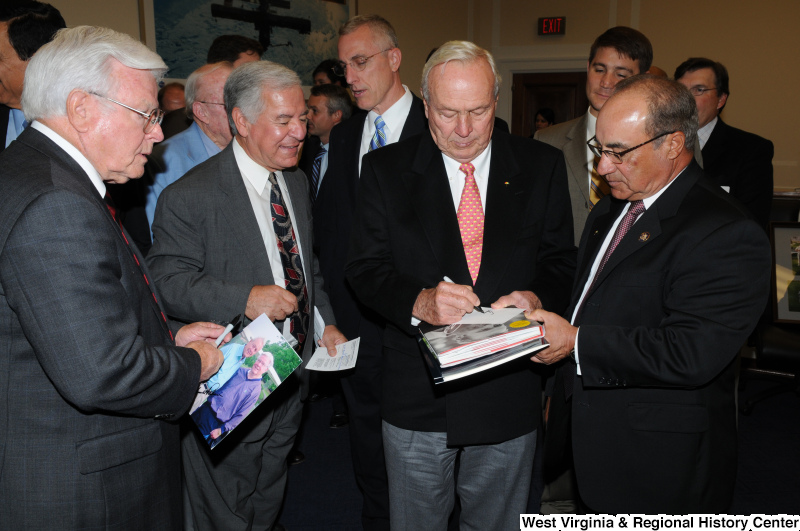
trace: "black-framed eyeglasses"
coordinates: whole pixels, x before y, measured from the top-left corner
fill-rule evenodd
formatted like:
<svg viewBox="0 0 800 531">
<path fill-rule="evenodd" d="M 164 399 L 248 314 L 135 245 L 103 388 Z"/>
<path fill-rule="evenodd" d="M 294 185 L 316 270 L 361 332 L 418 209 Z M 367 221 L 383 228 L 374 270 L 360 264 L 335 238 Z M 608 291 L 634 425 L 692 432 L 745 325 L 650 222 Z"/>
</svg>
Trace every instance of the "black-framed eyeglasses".
<svg viewBox="0 0 800 531">
<path fill-rule="evenodd" d="M 98 94 L 92 92 L 91 94 L 105 99 L 132 111 L 140 115 L 146 119 L 143 128 L 144 133 L 147 134 L 153 131 L 156 126 L 161 124 L 164 116 L 164 111 L 158 108 L 153 109 L 149 112 L 142 111 L 129 106 L 123 103 L 108 97 Z"/>
<path fill-rule="evenodd" d="M 363 71 L 366 67 L 369 60 L 377 55 L 378 55 L 394 48 L 390 47 L 369 56 L 356 56 L 353 60 L 346 63 L 341 61 L 332 67 L 333 73 L 338 76 L 345 76 L 347 68 L 352 68 L 357 71 Z"/>
<path fill-rule="evenodd" d="M 693 96 L 701 96 L 705 93 L 709 91 L 719 90 L 717 87 L 711 87 L 693 86 L 688 89 Z"/>
<path fill-rule="evenodd" d="M 608 157 L 611 162 L 615 164 L 621 164 L 623 161 L 623 157 L 629 153 L 639 148 L 667 135 L 675 133 L 675 131 L 663 133 L 645 142 L 621 152 L 617 152 L 610 150 L 606 150 L 602 149 L 602 145 L 598 144 L 596 136 L 592 137 L 587 143 L 587 145 L 595 156 L 600 157 L 604 154 Z"/>
</svg>

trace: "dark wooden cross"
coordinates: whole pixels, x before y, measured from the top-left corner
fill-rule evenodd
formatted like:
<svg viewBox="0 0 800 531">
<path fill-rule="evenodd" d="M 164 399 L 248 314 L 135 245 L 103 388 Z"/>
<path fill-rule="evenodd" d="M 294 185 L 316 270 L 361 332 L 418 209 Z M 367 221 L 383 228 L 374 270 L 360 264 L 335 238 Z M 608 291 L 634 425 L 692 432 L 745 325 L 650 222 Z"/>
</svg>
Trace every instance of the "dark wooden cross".
<svg viewBox="0 0 800 531">
<path fill-rule="evenodd" d="M 251 10 L 233 7 L 233 0 L 224 0 L 224 4 L 211 4 L 211 15 L 216 18 L 223 18 L 253 23 L 259 32 L 259 41 L 266 51 L 271 44 L 270 35 L 273 27 L 279 27 L 293 29 L 302 34 L 309 34 L 311 27 L 310 21 L 302 18 L 277 15 L 269 12 L 270 6 L 288 9 L 290 5 L 290 0 L 260 0 L 259 10 Z"/>
</svg>

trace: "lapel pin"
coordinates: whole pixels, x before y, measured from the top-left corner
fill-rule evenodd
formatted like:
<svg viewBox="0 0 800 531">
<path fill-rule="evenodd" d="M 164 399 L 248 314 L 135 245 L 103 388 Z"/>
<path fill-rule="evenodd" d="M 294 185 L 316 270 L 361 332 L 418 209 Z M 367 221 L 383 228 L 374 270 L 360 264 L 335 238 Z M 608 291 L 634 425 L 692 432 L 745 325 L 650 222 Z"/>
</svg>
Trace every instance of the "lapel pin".
<svg viewBox="0 0 800 531">
<path fill-rule="evenodd" d="M 648 241 L 650 236 L 650 233 L 648 232 L 644 232 L 640 234 L 639 241 L 644 242 Z"/>
<path fill-rule="evenodd" d="M 509 184 L 509 182 L 504 182 L 505 186 L 508 186 Z"/>
</svg>

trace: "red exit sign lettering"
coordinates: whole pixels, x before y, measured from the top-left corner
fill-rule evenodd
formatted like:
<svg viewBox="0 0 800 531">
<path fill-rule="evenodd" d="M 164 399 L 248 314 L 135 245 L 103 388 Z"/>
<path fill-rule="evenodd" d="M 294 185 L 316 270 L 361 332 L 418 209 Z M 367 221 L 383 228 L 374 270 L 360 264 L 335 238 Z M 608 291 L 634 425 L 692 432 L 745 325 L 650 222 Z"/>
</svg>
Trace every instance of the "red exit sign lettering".
<svg viewBox="0 0 800 531">
<path fill-rule="evenodd" d="M 537 35 L 565 35 L 566 17 L 546 17 L 538 19 L 538 28 Z"/>
</svg>

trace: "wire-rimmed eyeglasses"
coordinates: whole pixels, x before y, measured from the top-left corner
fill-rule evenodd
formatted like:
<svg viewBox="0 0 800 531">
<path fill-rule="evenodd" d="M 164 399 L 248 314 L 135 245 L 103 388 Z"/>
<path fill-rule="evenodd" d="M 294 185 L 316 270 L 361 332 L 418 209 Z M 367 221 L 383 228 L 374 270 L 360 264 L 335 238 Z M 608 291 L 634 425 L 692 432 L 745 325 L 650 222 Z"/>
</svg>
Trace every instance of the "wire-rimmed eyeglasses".
<svg viewBox="0 0 800 531">
<path fill-rule="evenodd" d="M 347 63 L 341 61 L 332 67 L 333 73 L 338 76 L 346 76 L 346 68 L 352 68 L 357 71 L 363 71 L 366 67 L 369 60 L 377 55 L 383 53 L 392 49 L 394 47 L 391 47 L 375 53 L 369 56 L 357 56 Z"/>
<path fill-rule="evenodd" d="M 158 108 L 153 109 L 149 112 L 142 111 L 129 106 L 121 102 L 96 93 L 90 93 L 96 96 L 103 98 L 114 103 L 134 112 L 140 115 L 146 119 L 143 128 L 144 133 L 147 134 L 153 131 L 156 126 L 161 124 L 164 116 L 164 111 Z"/>
<path fill-rule="evenodd" d="M 602 145 L 598 144 L 596 136 L 592 137 L 587 143 L 587 145 L 595 156 L 600 157 L 604 154 L 608 157 L 611 162 L 615 164 L 622 164 L 624 156 L 633 151 L 658 139 L 670 134 L 674 134 L 675 130 L 670 132 L 665 132 L 638 145 L 620 152 L 616 152 L 611 150 L 606 150 L 602 149 Z"/>
<path fill-rule="evenodd" d="M 719 89 L 716 87 L 693 86 L 693 87 L 688 88 L 689 92 L 694 96 L 702 96 L 705 92 L 717 90 Z"/>
</svg>

